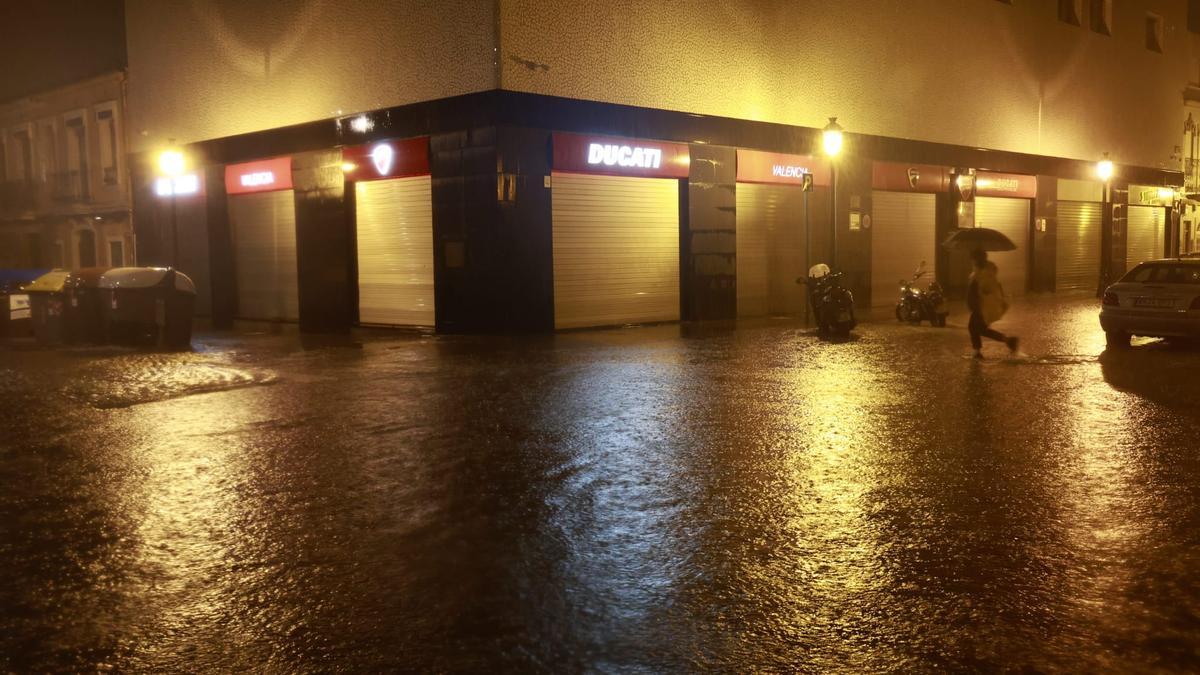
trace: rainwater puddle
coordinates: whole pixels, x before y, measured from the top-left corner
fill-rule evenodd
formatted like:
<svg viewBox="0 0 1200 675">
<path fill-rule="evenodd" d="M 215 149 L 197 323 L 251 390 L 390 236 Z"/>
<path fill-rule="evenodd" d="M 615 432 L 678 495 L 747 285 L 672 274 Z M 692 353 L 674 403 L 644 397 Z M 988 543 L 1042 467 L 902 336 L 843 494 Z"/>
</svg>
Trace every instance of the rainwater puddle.
<svg viewBox="0 0 1200 675">
<path fill-rule="evenodd" d="M 155 355 L 135 358 L 124 368 L 107 367 L 94 373 L 85 368 L 81 376 L 66 385 L 63 390 L 67 397 L 98 409 L 112 409 L 206 393 L 224 391 L 277 382 L 275 372 L 206 362 L 180 362 L 174 358 Z"/>
</svg>

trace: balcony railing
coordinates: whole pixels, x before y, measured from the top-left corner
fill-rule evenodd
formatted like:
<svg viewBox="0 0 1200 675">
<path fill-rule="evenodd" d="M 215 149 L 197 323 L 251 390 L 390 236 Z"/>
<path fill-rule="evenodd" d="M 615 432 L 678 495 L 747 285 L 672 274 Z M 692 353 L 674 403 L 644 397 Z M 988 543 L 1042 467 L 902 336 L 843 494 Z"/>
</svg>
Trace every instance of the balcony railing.
<svg viewBox="0 0 1200 675">
<path fill-rule="evenodd" d="M 55 172 L 51 174 L 52 192 L 52 198 L 59 202 L 74 202 L 87 201 L 89 197 L 89 192 L 85 174 L 77 170 Z"/>
</svg>

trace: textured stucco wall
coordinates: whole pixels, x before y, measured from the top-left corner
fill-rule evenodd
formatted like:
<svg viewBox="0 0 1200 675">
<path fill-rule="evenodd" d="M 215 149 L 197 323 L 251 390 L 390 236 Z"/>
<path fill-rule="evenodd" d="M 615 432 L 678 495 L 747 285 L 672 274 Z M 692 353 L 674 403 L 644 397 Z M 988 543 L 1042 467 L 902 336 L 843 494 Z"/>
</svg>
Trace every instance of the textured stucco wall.
<svg viewBox="0 0 1200 675">
<path fill-rule="evenodd" d="M 157 148 L 169 138 L 185 143 L 328 118 L 351 113 L 495 88 L 494 50 L 494 3 L 488 0 L 126 0 L 129 71 L 128 95 L 132 151 L 137 152 Z"/>
<path fill-rule="evenodd" d="M 1179 140 L 1183 105 L 1180 93 L 1188 79 L 1189 43 L 1184 0 L 1115 0 L 1112 37 L 1089 31 L 1086 13 L 1080 28 L 1059 22 L 1053 0 L 1019 0 L 1011 5 L 993 0 L 765 0 L 501 0 L 501 85 L 505 89 L 815 127 L 836 114 L 848 131 L 1089 160 L 1107 151 L 1119 162 L 1155 167 L 1178 167 L 1170 157 Z M 1154 11 L 1164 17 L 1166 52 L 1157 54 L 1144 48 L 1146 11 Z"/>
</svg>

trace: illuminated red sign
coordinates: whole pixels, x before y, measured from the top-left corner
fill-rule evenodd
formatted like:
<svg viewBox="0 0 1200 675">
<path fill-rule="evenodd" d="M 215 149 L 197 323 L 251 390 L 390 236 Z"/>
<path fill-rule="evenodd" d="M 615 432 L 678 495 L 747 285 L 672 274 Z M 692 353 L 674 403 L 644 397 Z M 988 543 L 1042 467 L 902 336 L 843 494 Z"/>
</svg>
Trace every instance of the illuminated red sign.
<svg viewBox="0 0 1200 675">
<path fill-rule="evenodd" d="M 877 190 L 932 193 L 948 192 L 951 184 L 950 173 L 947 167 L 934 165 L 873 162 L 872 188 Z"/>
<path fill-rule="evenodd" d="M 680 178 L 688 178 L 690 166 L 690 153 L 687 145 L 674 143 L 636 139 L 592 136 L 564 133 L 553 133 L 553 169 L 557 171 L 617 175 Z"/>
<path fill-rule="evenodd" d="M 388 140 L 343 148 L 343 170 L 347 178 L 353 180 L 368 180 L 426 175 L 430 174 L 429 141 L 427 137 L 400 140 Z"/>
<path fill-rule="evenodd" d="M 805 174 L 812 174 L 813 185 L 826 186 L 830 185 L 830 173 L 827 161 L 821 158 L 806 156 L 764 152 L 744 149 L 737 149 L 737 182 L 802 185 Z"/>
<path fill-rule="evenodd" d="M 982 196 L 1016 197 L 1034 199 L 1037 194 L 1037 181 L 1036 176 L 979 171 L 976 175 L 976 194 Z"/>
<path fill-rule="evenodd" d="M 293 189 L 291 156 L 276 158 L 226 166 L 225 174 L 226 192 L 230 195 Z"/>
</svg>

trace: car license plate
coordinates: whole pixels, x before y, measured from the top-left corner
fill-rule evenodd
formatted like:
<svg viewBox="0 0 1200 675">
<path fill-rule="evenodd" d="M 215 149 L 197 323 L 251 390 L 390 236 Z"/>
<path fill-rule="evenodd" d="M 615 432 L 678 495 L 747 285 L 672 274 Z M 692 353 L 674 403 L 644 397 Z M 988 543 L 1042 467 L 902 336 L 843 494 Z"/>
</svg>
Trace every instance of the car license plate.
<svg viewBox="0 0 1200 675">
<path fill-rule="evenodd" d="M 1154 297 L 1134 297 L 1134 307 L 1163 308 L 1173 308 L 1176 301 L 1172 298 Z"/>
</svg>

